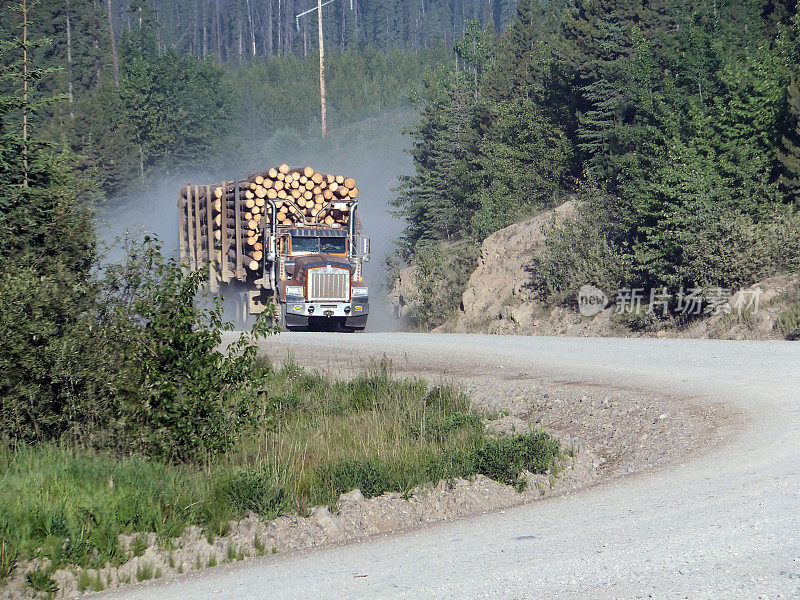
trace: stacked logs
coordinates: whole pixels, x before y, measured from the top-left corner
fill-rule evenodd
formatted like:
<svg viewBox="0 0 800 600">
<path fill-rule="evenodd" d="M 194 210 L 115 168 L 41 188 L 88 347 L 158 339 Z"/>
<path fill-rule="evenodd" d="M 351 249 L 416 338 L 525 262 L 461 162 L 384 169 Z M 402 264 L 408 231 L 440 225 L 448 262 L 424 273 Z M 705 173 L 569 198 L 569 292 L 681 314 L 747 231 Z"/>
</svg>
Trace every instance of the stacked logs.
<svg viewBox="0 0 800 600">
<path fill-rule="evenodd" d="M 347 178 L 343 176 L 318 173 L 311 167 L 292 169 L 285 163 L 279 167 L 255 174 L 248 178 L 249 191 L 256 198 L 266 198 L 276 201 L 278 225 L 294 225 L 300 223 L 334 225 L 346 225 L 348 218 L 346 207 L 334 208 L 329 204 L 355 199 L 359 191 L 353 178 Z"/>
<path fill-rule="evenodd" d="M 209 186 L 187 186 L 181 190 L 181 198 L 188 199 L 193 193 L 199 196 L 199 205 L 208 206 L 207 190 L 211 192 L 214 246 L 217 263 L 222 263 L 222 224 L 225 222 L 228 257 L 235 262 L 236 253 L 234 241 L 238 235 L 244 249 L 244 264 L 251 270 L 257 270 L 264 253 L 264 231 L 269 231 L 274 218 L 277 226 L 309 226 L 347 227 L 349 220 L 350 205 L 359 193 L 353 178 L 316 172 L 312 167 L 290 168 L 286 163 L 252 175 L 244 180 Z M 200 231 L 209 232 L 207 223 L 209 211 L 199 210 L 195 216 L 187 202 L 183 202 L 184 233 L 190 240 L 192 228 L 200 225 Z M 201 239 L 201 251 L 210 256 L 207 239 Z M 239 227 L 236 222 L 236 190 L 238 183 Z M 273 212 L 272 201 L 275 206 L 275 216 Z"/>
</svg>

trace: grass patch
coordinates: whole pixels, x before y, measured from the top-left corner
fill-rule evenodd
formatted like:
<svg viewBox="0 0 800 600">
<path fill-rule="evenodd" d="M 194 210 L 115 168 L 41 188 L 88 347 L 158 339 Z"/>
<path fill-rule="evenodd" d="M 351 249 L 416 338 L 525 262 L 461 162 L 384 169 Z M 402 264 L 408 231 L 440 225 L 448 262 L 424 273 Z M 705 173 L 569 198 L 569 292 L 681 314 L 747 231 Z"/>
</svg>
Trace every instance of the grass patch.
<svg viewBox="0 0 800 600">
<path fill-rule="evenodd" d="M 333 381 L 289 364 L 275 370 L 262 365 L 267 375 L 259 379 L 264 403 L 260 425 L 222 456 L 203 465 L 171 464 L 137 456 L 120 456 L 51 443 L 34 446 L 0 446 L 0 581 L 20 560 L 38 557 L 50 559 L 53 570 L 70 564 L 90 570 L 145 554 L 148 533 L 154 532 L 165 548 L 190 525 L 200 525 L 210 539 L 227 532 L 229 522 L 253 513 L 270 519 L 287 512 L 305 512 L 315 505 L 332 505 L 340 494 L 358 487 L 366 497 L 393 491 L 405 492 L 421 484 L 481 474 L 516 485 L 523 470 L 540 473 L 561 463 L 560 443 L 543 432 L 497 438 L 486 435 L 480 415 L 472 411 L 467 396 L 450 387 L 428 385 L 424 381 L 392 379 L 385 364 L 349 381 Z M 153 566 L 142 564 L 135 577 L 141 581 L 153 578 Z M 118 544 L 119 534 L 135 535 L 126 553 Z M 241 559 L 236 547 L 228 546 L 227 561 Z M 256 552 L 263 555 L 270 550 L 256 537 Z M 42 574 L 30 585 L 49 586 Z M 93 587 L 83 574 L 79 587 Z M 217 563 L 216 554 L 207 561 Z"/>
<path fill-rule="evenodd" d="M 255 534 L 254 539 L 254 548 L 258 556 L 262 556 L 266 553 L 265 551 L 265 547 L 264 543 L 258 535 L 259 534 Z"/>
<path fill-rule="evenodd" d="M 88 571 L 82 570 L 77 574 L 77 585 L 80 592 L 83 593 L 87 590 L 94 592 L 103 591 L 105 588 L 99 572 L 96 572 L 94 576 L 91 576 Z"/>
<path fill-rule="evenodd" d="M 0 584 L 5 583 L 5 582 L 15 568 L 17 561 L 17 546 L 12 544 L 5 539 L 0 538 Z"/>
<path fill-rule="evenodd" d="M 137 581 L 141 582 L 146 581 L 153 579 L 154 573 L 153 565 L 149 563 L 141 563 L 137 568 L 136 575 Z"/>
<path fill-rule="evenodd" d="M 77 586 L 80 593 L 84 593 L 88 589 L 89 589 L 92 582 L 92 578 L 85 570 L 81 570 L 77 575 Z"/>
<path fill-rule="evenodd" d="M 39 569 L 28 572 L 26 575 L 26 585 L 37 592 L 43 593 L 47 595 L 53 595 L 58 589 L 56 582 L 51 577 L 51 571 L 48 569 Z"/>
<path fill-rule="evenodd" d="M 138 557 L 142 556 L 147 548 L 147 543 L 146 536 L 142 534 L 135 536 L 132 542 L 131 546 L 131 550 L 133 557 Z"/>
<path fill-rule="evenodd" d="M 785 294 L 785 298 L 780 299 L 789 303 L 789 307 L 778 316 L 776 323 L 776 329 L 789 339 L 800 339 L 800 291 L 796 291 Z M 778 298 L 773 301 L 773 304 L 777 302 Z"/>
</svg>

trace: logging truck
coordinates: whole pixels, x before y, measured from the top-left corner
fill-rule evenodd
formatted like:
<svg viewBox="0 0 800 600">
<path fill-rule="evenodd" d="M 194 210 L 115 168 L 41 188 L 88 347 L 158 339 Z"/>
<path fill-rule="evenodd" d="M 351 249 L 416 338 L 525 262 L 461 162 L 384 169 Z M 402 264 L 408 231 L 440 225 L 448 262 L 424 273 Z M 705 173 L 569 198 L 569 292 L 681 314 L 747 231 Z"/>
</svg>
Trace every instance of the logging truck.
<svg viewBox="0 0 800 600">
<path fill-rule="evenodd" d="M 364 330 L 369 312 L 369 292 L 363 278 L 363 263 L 369 260 L 370 239 L 362 234 L 358 211 L 358 189 L 353 178 L 319 173 L 311 167 L 292 168 L 285 164 L 238 180 L 205 185 L 188 184 L 179 191 L 179 232 L 181 261 L 189 270 L 208 269 L 206 287 L 211 293 L 224 296 L 226 305 L 234 308 L 236 324 L 244 324 L 250 315 L 258 315 L 273 305 L 275 324 L 286 330 L 298 330 L 321 325 L 348 331 Z"/>
</svg>

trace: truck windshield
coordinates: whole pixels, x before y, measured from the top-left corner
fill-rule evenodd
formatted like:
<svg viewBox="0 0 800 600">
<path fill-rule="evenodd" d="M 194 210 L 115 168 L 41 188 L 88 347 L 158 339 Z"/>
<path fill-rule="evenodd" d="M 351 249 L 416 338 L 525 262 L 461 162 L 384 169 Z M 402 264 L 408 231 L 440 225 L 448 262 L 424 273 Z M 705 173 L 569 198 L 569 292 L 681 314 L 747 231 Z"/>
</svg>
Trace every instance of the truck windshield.
<svg viewBox="0 0 800 600">
<path fill-rule="evenodd" d="M 346 238 L 342 237 L 327 237 L 323 238 L 317 237 L 292 237 L 292 252 L 324 253 L 343 254 L 346 252 Z"/>
</svg>

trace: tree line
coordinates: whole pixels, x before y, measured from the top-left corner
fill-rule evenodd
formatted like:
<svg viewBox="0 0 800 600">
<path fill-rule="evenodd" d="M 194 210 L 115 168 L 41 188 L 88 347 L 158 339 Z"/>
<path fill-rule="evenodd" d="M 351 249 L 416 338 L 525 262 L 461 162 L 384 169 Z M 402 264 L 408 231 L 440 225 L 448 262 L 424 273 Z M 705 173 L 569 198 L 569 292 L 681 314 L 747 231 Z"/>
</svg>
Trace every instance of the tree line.
<svg viewBox="0 0 800 600">
<path fill-rule="evenodd" d="M 778 272 L 800 269 L 798 242 L 800 75 L 800 22 L 795 3 L 754 0 L 708 4 L 619 0 L 582 0 L 547 2 L 520 0 L 515 18 L 501 36 L 473 21 L 455 45 L 452 64 L 429 75 L 417 99 L 421 121 L 411 130 L 415 173 L 403 180 L 395 204 L 408 223 L 402 239 L 402 255 L 409 260 L 423 252 L 423 264 L 441 240 L 478 243 L 497 229 L 577 195 L 578 216 L 552 228 L 543 254 L 531 258 L 532 284 L 547 302 L 571 301 L 580 285 L 592 283 L 610 291 L 620 286 L 744 285 Z"/>
<path fill-rule="evenodd" d="M 73 0 L 42 0 L 32 2 L 28 8 L 33 24 L 29 32 L 32 40 L 44 42 L 40 50 L 31 54 L 32 63 L 49 74 L 30 83 L 41 94 L 61 98 L 65 101 L 35 108 L 40 136 L 69 150 L 74 170 L 93 179 L 101 195 L 114 195 L 158 172 L 177 171 L 214 162 L 226 164 L 246 152 L 259 151 L 267 138 L 285 130 L 300 138 L 319 129 L 318 59 L 314 48 L 293 48 L 265 55 L 260 51 L 240 61 L 210 50 L 197 52 L 170 33 L 173 19 L 187 11 L 232 10 L 239 4 L 206 2 L 157 4 L 134 0 L 129 3 Z M 439 63 L 445 55 L 437 48 L 412 48 L 399 42 L 384 49 L 365 39 L 364 44 L 335 46 L 327 54 L 329 121 L 332 127 L 389 111 L 406 103 L 410 87 L 428 66 Z M 0 14 L 0 28 L 5 38 L 13 39 L 21 17 L 14 10 Z M 336 30 L 332 25 L 325 36 Z"/>
<path fill-rule="evenodd" d="M 316 14 L 312 12 L 296 19 L 299 14 L 316 7 L 316 0 L 244 0 L 237 2 L 208 0 L 113 0 L 111 9 L 112 19 L 117 31 L 129 31 L 136 26 L 137 15 L 150 11 L 156 15 L 161 25 L 159 29 L 159 43 L 199 58 L 213 55 L 217 61 L 241 63 L 251 59 L 286 54 L 306 55 L 316 47 Z M 513 6 L 508 2 L 493 3 L 486 0 L 422 0 L 415 2 L 400 0 L 335 0 L 323 7 L 323 26 L 331 49 L 360 49 L 372 45 L 384 50 L 396 47 L 413 48 L 437 47 L 443 43 L 449 45 L 462 34 L 466 20 L 477 19 L 485 23 L 492 21 L 499 27 L 508 22 L 513 15 Z"/>
<path fill-rule="evenodd" d="M 82 74 L 74 85 L 91 85 L 107 70 L 117 71 L 119 38 L 149 23 L 158 23 L 154 32 L 159 50 L 172 48 L 179 53 L 201 58 L 212 57 L 218 63 L 240 63 L 287 54 L 305 56 L 316 49 L 316 14 L 312 12 L 300 18 L 295 16 L 317 6 L 314 0 L 243 0 L 235 2 L 216 0 L 41 0 L 38 11 L 46 33 L 53 41 L 50 53 Z M 477 20 L 501 29 L 513 18 L 514 5 L 509 1 L 492 2 L 488 0 L 393 0 L 381 2 L 374 0 L 335 0 L 323 7 L 323 27 L 330 50 L 362 49 L 373 46 L 385 51 L 397 47 L 415 49 L 448 46 L 462 35 L 467 20 Z"/>
</svg>

